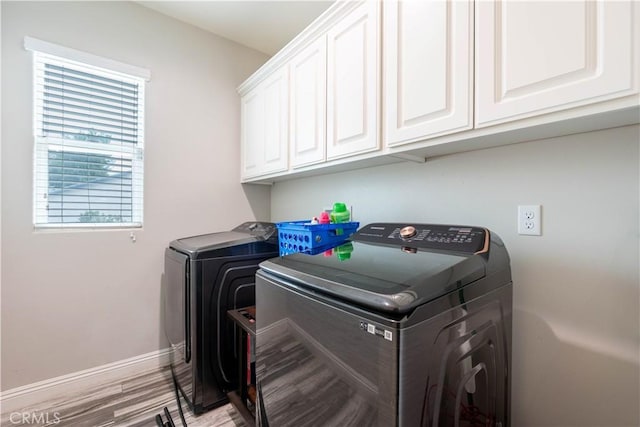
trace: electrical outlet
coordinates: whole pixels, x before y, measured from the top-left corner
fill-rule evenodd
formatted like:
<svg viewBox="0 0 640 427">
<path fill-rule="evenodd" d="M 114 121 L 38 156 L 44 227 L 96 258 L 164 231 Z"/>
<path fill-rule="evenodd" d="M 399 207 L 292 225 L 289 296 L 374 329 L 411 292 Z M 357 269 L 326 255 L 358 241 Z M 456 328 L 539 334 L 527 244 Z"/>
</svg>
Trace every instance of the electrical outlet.
<svg viewBox="0 0 640 427">
<path fill-rule="evenodd" d="M 541 205 L 520 205 L 518 208 L 518 234 L 525 235 L 541 235 Z"/>
</svg>

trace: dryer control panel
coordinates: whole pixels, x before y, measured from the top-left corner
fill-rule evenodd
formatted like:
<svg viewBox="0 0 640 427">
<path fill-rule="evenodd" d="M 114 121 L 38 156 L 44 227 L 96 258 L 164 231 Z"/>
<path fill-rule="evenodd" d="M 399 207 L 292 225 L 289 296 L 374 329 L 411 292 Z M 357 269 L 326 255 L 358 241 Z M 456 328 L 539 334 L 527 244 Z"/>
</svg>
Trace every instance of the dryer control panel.
<svg viewBox="0 0 640 427">
<path fill-rule="evenodd" d="M 488 251 L 489 233 L 487 229 L 478 227 L 453 225 L 433 224 L 374 223 L 373 223 L 360 228 L 352 237 L 352 241 L 370 242 L 391 245 L 395 245 L 408 251 L 420 249 L 425 249 L 472 253 L 483 253 Z"/>
<path fill-rule="evenodd" d="M 275 233 L 277 236 L 275 224 L 266 222 L 246 222 L 234 228 L 233 231 L 246 233 L 257 237 L 261 237 L 265 240 L 269 240 Z"/>
</svg>

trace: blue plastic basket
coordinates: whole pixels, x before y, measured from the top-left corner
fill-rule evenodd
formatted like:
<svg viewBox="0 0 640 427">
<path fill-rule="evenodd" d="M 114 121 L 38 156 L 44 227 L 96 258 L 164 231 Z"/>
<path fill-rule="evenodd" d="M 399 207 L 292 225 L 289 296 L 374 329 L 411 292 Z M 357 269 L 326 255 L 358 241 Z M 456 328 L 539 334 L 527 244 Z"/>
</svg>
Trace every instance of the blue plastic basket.
<svg viewBox="0 0 640 427">
<path fill-rule="evenodd" d="M 360 222 L 351 222 L 328 224 L 312 224 L 307 221 L 294 221 L 292 222 L 281 222 L 276 224 L 278 230 L 279 244 L 279 252 L 280 256 L 300 252 L 305 252 L 310 253 L 315 249 L 321 248 L 326 249 L 339 245 L 349 238 L 358 228 Z"/>
</svg>

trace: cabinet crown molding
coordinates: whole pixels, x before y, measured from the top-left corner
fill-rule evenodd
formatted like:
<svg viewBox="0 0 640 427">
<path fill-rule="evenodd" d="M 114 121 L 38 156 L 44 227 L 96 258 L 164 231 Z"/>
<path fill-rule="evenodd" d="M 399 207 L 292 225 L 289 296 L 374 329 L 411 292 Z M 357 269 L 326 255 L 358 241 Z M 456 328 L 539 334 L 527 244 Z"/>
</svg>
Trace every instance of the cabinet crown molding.
<svg viewBox="0 0 640 427">
<path fill-rule="evenodd" d="M 242 96 L 248 92 L 259 84 L 272 73 L 289 62 L 294 55 L 319 38 L 325 35 L 332 26 L 351 11 L 366 2 L 366 0 L 337 0 L 329 8 L 264 64 L 237 88 L 237 92 Z"/>
</svg>

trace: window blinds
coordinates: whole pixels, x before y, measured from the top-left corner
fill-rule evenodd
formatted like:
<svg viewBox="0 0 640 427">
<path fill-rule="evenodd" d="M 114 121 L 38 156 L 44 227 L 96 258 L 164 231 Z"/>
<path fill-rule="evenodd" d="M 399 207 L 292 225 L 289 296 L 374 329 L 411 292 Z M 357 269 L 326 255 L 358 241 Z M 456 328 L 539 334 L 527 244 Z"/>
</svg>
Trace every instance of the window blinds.
<svg viewBox="0 0 640 427">
<path fill-rule="evenodd" d="M 143 202 L 144 79 L 34 51 L 34 123 L 35 145 L 34 191 L 35 205 L 34 222 L 37 227 L 129 226 L 136 227 L 142 226 Z"/>
</svg>

